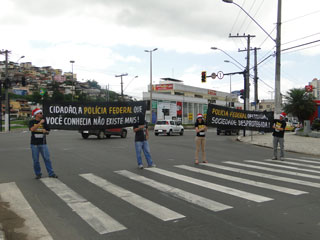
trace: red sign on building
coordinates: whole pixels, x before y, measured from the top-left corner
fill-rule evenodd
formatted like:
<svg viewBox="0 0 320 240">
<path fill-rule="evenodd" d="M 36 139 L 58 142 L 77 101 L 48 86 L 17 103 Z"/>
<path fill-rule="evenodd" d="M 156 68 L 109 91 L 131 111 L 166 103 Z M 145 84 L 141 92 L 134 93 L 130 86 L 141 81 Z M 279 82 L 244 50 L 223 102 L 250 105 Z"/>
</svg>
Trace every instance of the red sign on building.
<svg viewBox="0 0 320 240">
<path fill-rule="evenodd" d="M 216 91 L 214 90 L 208 90 L 208 94 L 210 95 L 214 95 L 215 96 L 216 95 Z"/>
<path fill-rule="evenodd" d="M 155 87 L 155 89 L 156 91 L 161 90 L 169 90 L 173 89 L 173 84 L 157 84 Z"/>
<path fill-rule="evenodd" d="M 306 85 L 305 87 L 305 91 L 308 92 L 312 92 L 313 90 L 313 86 L 311 85 Z"/>
<path fill-rule="evenodd" d="M 182 117 L 182 102 L 177 102 L 177 117 L 180 118 Z"/>
</svg>

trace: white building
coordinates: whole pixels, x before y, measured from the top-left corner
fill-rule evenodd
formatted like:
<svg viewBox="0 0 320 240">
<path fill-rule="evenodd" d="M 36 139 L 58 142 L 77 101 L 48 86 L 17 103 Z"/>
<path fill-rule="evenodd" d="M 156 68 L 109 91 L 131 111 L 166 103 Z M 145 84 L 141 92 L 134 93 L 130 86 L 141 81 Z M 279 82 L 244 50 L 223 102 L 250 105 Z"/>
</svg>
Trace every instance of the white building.
<svg viewBox="0 0 320 240">
<path fill-rule="evenodd" d="M 320 100 L 320 80 L 319 80 L 316 78 L 315 78 L 311 81 L 313 82 L 309 82 L 309 85 L 313 86 L 312 87 L 313 96 L 318 100 Z"/>
<path fill-rule="evenodd" d="M 154 124 L 157 120 L 168 119 L 176 119 L 182 121 L 183 124 L 192 124 L 195 122 L 197 114 L 200 113 L 205 115 L 209 103 L 213 103 L 219 105 L 234 107 L 239 109 L 243 109 L 243 104 L 238 101 L 238 97 L 236 94 L 232 94 L 209 89 L 202 88 L 184 85 L 181 80 L 179 80 L 168 78 L 162 78 L 162 81 L 158 84 L 153 85 L 152 98 L 152 121 Z M 143 100 L 147 100 L 150 104 L 150 85 L 149 88 L 149 92 L 143 92 Z M 150 106 L 146 113 L 146 118 L 150 120 Z"/>
</svg>

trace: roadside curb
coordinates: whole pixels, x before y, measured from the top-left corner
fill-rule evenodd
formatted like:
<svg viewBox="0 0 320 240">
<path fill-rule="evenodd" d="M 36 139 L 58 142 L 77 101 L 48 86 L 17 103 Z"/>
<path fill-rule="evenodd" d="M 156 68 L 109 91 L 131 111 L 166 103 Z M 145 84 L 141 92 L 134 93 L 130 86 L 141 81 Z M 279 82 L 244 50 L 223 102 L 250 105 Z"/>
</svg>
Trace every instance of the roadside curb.
<svg viewBox="0 0 320 240">
<path fill-rule="evenodd" d="M 315 138 L 296 135 L 295 133 L 288 133 L 285 137 L 284 150 L 288 152 L 298 153 L 311 155 L 320 156 L 320 150 L 318 146 L 319 146 L 320 140 L 319 138 Z M 253 137 L 251 140 L 251 136 L 241 137 L 239 137 L 235 140 L 243 143 L 264 147 L 271 149 L 273 149 L 272 133 L 267 133 L 267 134 L 261 135 L 253 135 Z"/>
</svg>

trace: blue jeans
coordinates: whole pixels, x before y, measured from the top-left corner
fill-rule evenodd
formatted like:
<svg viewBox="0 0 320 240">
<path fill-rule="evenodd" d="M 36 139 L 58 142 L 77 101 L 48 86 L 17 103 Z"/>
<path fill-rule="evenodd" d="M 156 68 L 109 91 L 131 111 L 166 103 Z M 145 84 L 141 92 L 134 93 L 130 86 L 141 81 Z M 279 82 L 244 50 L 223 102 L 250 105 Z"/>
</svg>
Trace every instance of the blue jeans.
<svg viewBox="0 0 320 240">
<path fill-rule="evenodd" d="M 153 162 L 151 158 L 149 145 L 148 142 L 149 141 L 136 141 L 135 144 L 136 154 L 138 165 L 143 165 L 142 162 L 141 154 L 141 150 L 143 150 L 146 160 L 148 164 L 148 166 L 152 166 Z"/>
<path fill-rule="evenodd" d="M 33 165 L 34 171 L 37 176 L 41 176 L 42 175 L 41 170 L 39 159 L 39 153 L 40 153 L 45 163 L 46 168 L 49 175 L 50 176 L 54 175 L 54 171 L 53 171 L 50 159 L 50 156 L 48 148 L 46 144 L 42 145 L 33 145 L 31 144 L 32 155 L 33 161 Z"/>
</svg>

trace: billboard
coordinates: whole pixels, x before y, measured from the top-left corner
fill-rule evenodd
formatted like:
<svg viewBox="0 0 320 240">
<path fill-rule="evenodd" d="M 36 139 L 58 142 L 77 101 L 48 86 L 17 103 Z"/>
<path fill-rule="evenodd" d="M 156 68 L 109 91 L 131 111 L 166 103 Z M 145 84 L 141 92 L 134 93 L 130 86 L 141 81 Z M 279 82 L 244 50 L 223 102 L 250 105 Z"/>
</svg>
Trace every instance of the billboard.
<svg viewBox="0 0 320 240">
<path fill-rule="evenodd" d="M 43 103 L 43 111 L 45 119 L 51 129 L 78 130 L 82 130 L 87 129 L 94 130 L 112 128 L 119 128 L 132 126 L 137 123 L 139 124 L 143 124 L 145 119 L 146 105 L 145 101 L 133 102 L 106 102 L 102 103 L 98 102 L 95 103 L 79 102 L 59 103 L 48 101 Z"/>
<path fill-rule="evenodd" d="M 274 118 L 274 112 L 269 112 L 265 111 L 261 112 L 257 111 L 247 111 L 221 106 L 219 105 L 209 104 L 207 114 L 207 124 L 210 126 L 217 127 L 225 129 L 242 129 L 259 131 L 270 132 L 272 131 L 272 126 Z"/>
<path fill-rule="evenodd" d="M 169 90 L 173 89 L 173 84 L 157 84 L 156 86 L 155 84 L 155 89 L 156 91 L 161 90 Z"/>
</svg>

